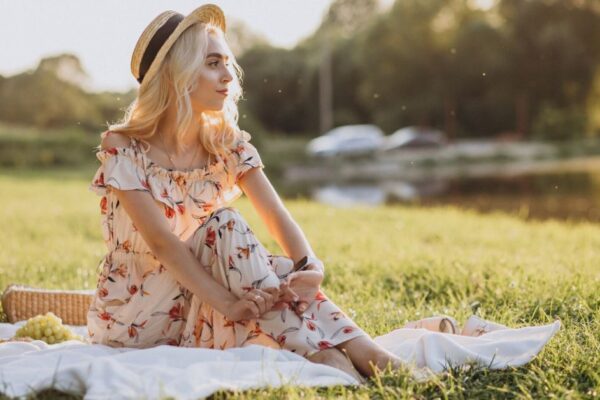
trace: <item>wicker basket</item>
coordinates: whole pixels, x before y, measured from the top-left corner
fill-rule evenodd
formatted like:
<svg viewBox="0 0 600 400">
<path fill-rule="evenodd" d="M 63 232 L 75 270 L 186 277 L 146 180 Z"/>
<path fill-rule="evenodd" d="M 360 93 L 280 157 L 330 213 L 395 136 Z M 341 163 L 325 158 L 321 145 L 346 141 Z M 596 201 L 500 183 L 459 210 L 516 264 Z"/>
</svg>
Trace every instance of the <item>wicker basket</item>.
<svg viewBox="0 0 600 400">
<path fill-rule="evenodd" d="M 7 316 L 10 323 L 28 319 L 37 315 L 46 313 L 50 311 L 62 319 L 63 323 L 69 325 L 87 325 L 87 311 L 91 303 L 95 290 L 53 290 L 36 288 L 20 285 L 12 284 L 7 287 L 2 296 L 2 307 Z"/>
</svg>

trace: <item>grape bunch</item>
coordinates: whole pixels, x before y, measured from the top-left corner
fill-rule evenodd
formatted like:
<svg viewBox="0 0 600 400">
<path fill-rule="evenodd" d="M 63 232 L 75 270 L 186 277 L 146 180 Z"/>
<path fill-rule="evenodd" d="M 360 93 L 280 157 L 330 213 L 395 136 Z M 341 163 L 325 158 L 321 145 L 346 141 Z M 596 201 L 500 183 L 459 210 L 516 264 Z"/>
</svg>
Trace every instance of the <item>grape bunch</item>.
<svg viewBox="0 0 600 400">
<path fill-rule="evenodd" d="M 62 324 L 62 320 L 50 311 L 44 315 L 38 315 L 29 319 L 24 325 L 17 330 L 15 338 L 21 338 L 28 337 L 37 340 L 41 340 L 49 344 L 54 344 L 69 340 L 78 340 L 83 341 L 83 339 L 80 335 L 76 335 L 66 326 Z"/>
</svg>

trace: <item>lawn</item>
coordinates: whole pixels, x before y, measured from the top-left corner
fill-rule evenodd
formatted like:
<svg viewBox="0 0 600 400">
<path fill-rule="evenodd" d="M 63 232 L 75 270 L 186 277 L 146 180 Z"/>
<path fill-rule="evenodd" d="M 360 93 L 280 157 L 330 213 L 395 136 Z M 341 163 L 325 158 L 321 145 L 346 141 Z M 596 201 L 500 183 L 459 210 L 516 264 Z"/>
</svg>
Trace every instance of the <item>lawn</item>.
<svg viewBox="0 0 600 400">
<path fill-rule="evenodd" d="M 428 383 L 414 383 L 403 373 L 384 373 L 363 387 L 339 387 L 316 389 L 285 388 L 274 390 L 258 390 L 239 393 L 219 393 L 214 397 L 255 398 L 301 397 L 410 398 L 594 398 L 600 391 L 600 227 L 594 224 L 551 221 L 525 221 L 507 214 L 481 214 L 452 207 L 423 208 L 399 206 L 338 209 L 307 201 L 286 201 L 289 210 L 303 229 L 316 252 L 325 262 L 327 271 L 324 287 L 329 296 L 373 337 L 402 326 L 406 321 L 440 313 L 450 314 L 462 322 L 472 313 L 511 326 L 546 324 L 559 317 L 564 326 L 534 361 L 522 368 L 499 371 L 473 370 L 469 372 L 454 371 Z M 54 169 L 26 171 L 0 170 L 0 218 L 3 228 L 0 232 L 0 289 L 13 282 L 49 288 L 95 288 L 96 268 L 105 251 L 100 228 L 99 197 L 86 189 L 94 171 L 88 167 L 75 170 Z M 246 199 L 240 199 L 236 204 L 265 245 L 273 252 L 280 252 Z M 58 393 L 47 392 L 41 398 L 55 397 Z"/>
</svg>

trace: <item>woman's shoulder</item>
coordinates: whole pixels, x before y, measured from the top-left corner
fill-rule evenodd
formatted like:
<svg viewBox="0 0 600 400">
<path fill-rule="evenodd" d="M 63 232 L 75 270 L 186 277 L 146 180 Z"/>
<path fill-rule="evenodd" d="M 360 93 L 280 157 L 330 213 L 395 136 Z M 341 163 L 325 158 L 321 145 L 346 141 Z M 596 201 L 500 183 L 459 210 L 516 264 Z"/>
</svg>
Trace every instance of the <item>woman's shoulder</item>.
<svg viewBox="0 0 600 400">
<path fill-rule="evenodd" d="M 109 160 L 116 162 L 123 159 L 128 159 L 141 167 L 144 167 L 145 161 L 136 138 L 125 133 L 121 133 L 108 130 L 101 133 L 101 142 L 95 149 L 97 158 L 103 163 Z"/>
<path fill-rule="evenodd" d="M 249 149 L 255 149 L 251 141 L 252 136 L 248 132 L 241 130 L 239 134 L 235 138 L 231 144 L 228 148 L 229 153 L 232 154 L 240 155 L 240 153 L 248 150 Z"/>
<path fill-rule="evenodd" d="M 101 133 L 101 141 L 100 148 L 104 150 L 117 147 L 129 147 L 131 143 L 131 139 L 129 136 L 119 133 L 108 130 Z"/>
</svg>

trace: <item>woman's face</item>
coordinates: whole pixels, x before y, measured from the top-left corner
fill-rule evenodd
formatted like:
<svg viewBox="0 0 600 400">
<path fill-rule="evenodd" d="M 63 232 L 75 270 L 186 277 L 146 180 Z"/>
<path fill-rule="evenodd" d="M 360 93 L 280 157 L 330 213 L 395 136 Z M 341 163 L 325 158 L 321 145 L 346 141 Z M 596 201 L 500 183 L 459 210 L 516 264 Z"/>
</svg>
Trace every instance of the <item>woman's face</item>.
<svg viewBox="0 0 600 400">
<path fill-rule="evenodd" d="M 209 110 L 216 111 L 221 110 L 228 95 L 228 87 L 233 78 L 230 62 L 227 49 L 223 40 L 220 36 L 213 34 L 209 34 L 208 48 L 207 55 L 200 69 L 196 88 L 190 94 L 193 107 L 197 112 Z"/>
</svg>

